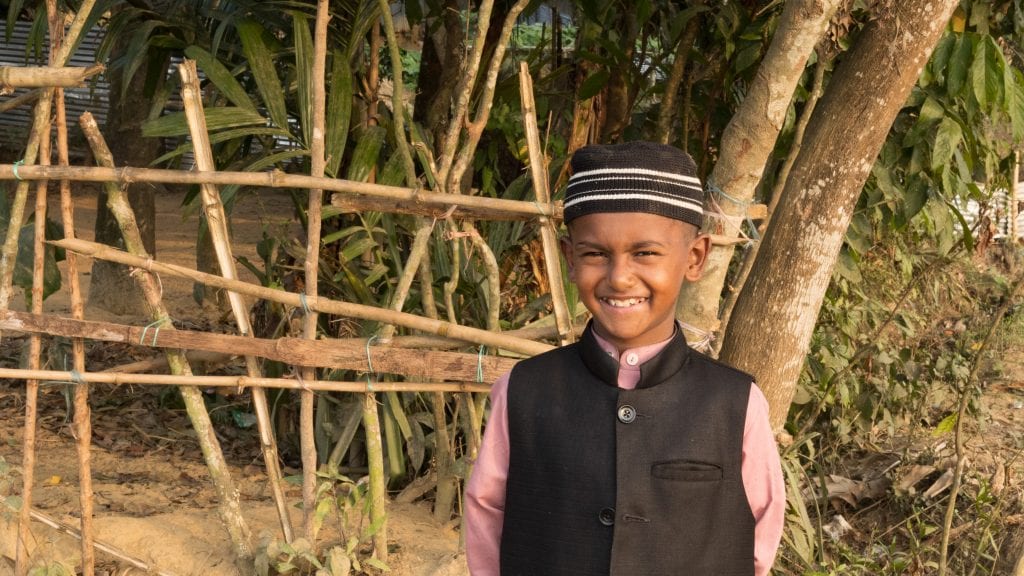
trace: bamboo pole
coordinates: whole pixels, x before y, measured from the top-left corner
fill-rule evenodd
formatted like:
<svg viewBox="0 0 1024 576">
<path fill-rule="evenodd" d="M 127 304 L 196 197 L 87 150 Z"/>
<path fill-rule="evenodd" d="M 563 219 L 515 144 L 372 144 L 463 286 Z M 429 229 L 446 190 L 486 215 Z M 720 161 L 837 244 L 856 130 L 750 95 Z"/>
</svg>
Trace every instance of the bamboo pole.
<svg viewBox="0 0 1024 576">
<path fill-rule="evenodd" d="M 73 422 L 79 468 L 80 532 L 78 536 L 81 544 L 81 569 L 83 576 L 93 576 L 95 572 L 94 531 L 93 527 L 94 499 L 91 472 L 91 446 L 92 432 L 88 385 L 78 383 L 74 388 L 74 411 Z M 54 90 L 56 117 L 58 165 L 69 166 L 69 156 L 66 111 L 63 87 Z M 84 319 L 84 310 L 77 259 L 76 255 L 68 253 L 66 259 L 72 318 L 79 320 Z M 60 180 L 61 217 L 65 238 L 75 238 L 75 230 L 70 182 L 66 180 Z M 51 42 L 51 55 L 59 52 L 64 33 L 62 14 L 58 8 L 56 0 L 46 0 Z M 72 364 L 75 371 L 80 373 L 86 371 L 84 340 L 75 337 L 72 341 Z"/>
<path fill-rule="evenodd" d="M 193 386 L 182 386 L 180 391 L 218 495 L 220 514 L 230 537 L 236 557 L 236 563 L 243 573 L 250 571 L 254 555 L 248 526 L 241 512 L 239 493 L 231 477 L 199 389 Z M 119 224 L 127 249 L 137 257 L 145 260 L 149 259 L 136 223 L 133 212 L 123 191 L 112 183 L 106 183 L 107 205 Z M 161 291 L 152 273 L 146 271 L 135 274 L 150 309 L 156 328 L 167 331 L 174 330 L 162 298 Z M 96 161 L 102 165 L 113 166 L 113 159 L 94 119 L 88 111 L 80 117 L 80 124 L 92 149 Z M 168 350 L 167 354 L 172 373 L 191 376 L 191 369 L 186 357 L 181 351 Z M 63 242 L 82 242 L 79 240 L 64 240 Z"/>
<path fill-rule="evenodd" d="M 177 349 L 236 356 L 242 351 L 249 355 L 299 366 L 309 366 L 403 375 L 412 379 L 474 381 L 479 379 L 492 380 L 511 369 L 517 360 L 495 356 L 480 357 L 475 353 L 449 352 L 403 348 L 396 345 L 372 348 L 372 369 L 366 351 L 366 339 L 309 340 L 289 337 L 270 339 L 195 331 L 179 330 L 158 332 L 151 328 L 26 313 L 7 310 L 0 313 L 0 328 L 13 331 L 126 344 L 140 348 Z"/>
<path fill-rule="evenodd" d="M 287 505 L 283 489 L 283 478 L 279 463 L 277 446 L 270 417 L 270 412 L 265 392 L 259 387 L 250 390 L 257 421 L 262 453 L 282 532 L 286 542 L 291 543 L 294 538 Z M 179 67 L 183 104 L 192 141 L 196 167 L 201 172 L 214 172 L 216 168 L 207 130 L 195 60 L 185 59 Z M 221 275 L 226 278 L 237 279 L 238 275 L 231 247 L 226 215 L 217 186 L 203 183 L 200 187 L 204 214 L 215 251 Z M 227 295 L 239 333 L 243 336 L 253 337 L 249 317 L 249 309 L 238 292 L 228 291 Z M 252 355 L 245 355 L 245 362 L 248 375 L 254 377 L 262 376 L 257 359 Z"/>
<path fill-rule="evenodd" d="M 480 196 L 452 195 L 413 188 L 406 188 L 297 174 L 287 174 L 279 171 L 261 172 L 239 172 L 225 171 L 206 173 L 178 170 L 126 167 L 64 167 L 14 166 L 10 164 L 0 164 L 0 180 L 62 179 L 99 182 L 158 182 L 162 183 L 234 185 L 297 189 L 320 188 L 327 191 L 354 195 L 345 202 L 354 209 L 383 209 L 387 211 L 436 217 L 442 217 L 450 207 L 457 207 L 452 216 L 497 220 L 529 220 L 539 215 L 561 219 L 560 205 L 549 207 L 536 205 L 532 202 L 510 200 Z"/>
<path fill-rule="evenodd" d="M 94 550 L 98 550 L 147 573 L 157 576 L 177 576 L 172 572 L 153 567 L 138 559 L 129 555 L 111 544 L 97 540 L 91 540 L 91 554 Z M 69 535 L 84 542 L 83 533 L 69 525 L 61 522 L 50 516 L 35 509 L 28 508 L 28 513 L 31 518 L 54 529 Z M 0 496 L 0 505 L 5 504 L 6 497 Z"/>
<path fill-rule="evenodd" d="M 245 376 L 200 376 L 189 374 L 143 374 L 112 372 L 83 372 L 76 375 L 69 371 L 30 369 L 0 368 L 0 379 L 31 379 L 50 382 L 71 382 L 75 378 L 91 384 L 175 386 L 183 390 L 190 388 L 228 388 L 240 390 L 253 387 L 347 393 L 359 393 L 393 391 L 398 392 L 488 392 L 491 385 L 473 382 L 424 382 L 418 381 L 384 382 L 315 380 L 264 377 L 256 378 Z"/>
<path fill-rule="evenodd" d="M 30 67 L 0 66 L 0 89 L 9 88 L 34 88 L 41 87 L 54 88 L 58 87 L 63 88 L 82 86 L 87 79 L 104 71 L 106 67 L 101 64 L 85 67 L 62 67 L 55 63 L 50 66 L 42 67 Z M 56 56 L 56 51 L 50 53 Z"/>
<path fill-rule="evenodd" d="M 520 63 L 520 71 L 519 76 L 523 118 L 529 154 L 531 175 L 538 204 L 545 204 L 551 201 L 545 156 L 541 148 L 532 80 L 528 63 L 524 61 Z M 540 218 L 539 223 L 545 262 L 545 268 L 548 278 L 556 325 L 558 329 L 560 344 L 565 345 L 573 342 L 572 324 L 563 283 L 558 242 L 553 224 L 546 218 Z"/>
<path fill-rule="evenodd" d="M 1015 151 L 1012 166 L 1012 171 L 1008 193 L 1009 199 L 1009 208 L 1008 212 L 1009 216 L 1009 241 L 1011 245 L 1015 245 L 1021 239 L 1021 231 L 1018 224 L 1020 213 L 1019 207 L 1022 200 L 1020 192 L 1020 178 L 1021 156 L 1020 151 Z"/>
<path fill-rule="evenodd" d="M 9 224 L 0 257 L 0 310 L 8 310 L 11 295 L 13 274 L 18 247 L 18 234 L 25 215 L 29 182 L 15 176 L 14 165 L 10 166 L 11 178 L 19 180 L 13 200 L 10 205 Z M 35 109 L 31 131 L 22 160 L 24 164 L 31 166 L 37 159 L 43 127 L 49 125 L 52 99 L 52 88 L 47 88 L 41 93 Z M 67 61 L 72 46 L 74 46 L 88 16 L 95 4 L 95 0 L 83 0 L 66 35 L 66 39 L 55 58 L 51 59 L 51 64 L 62 67 Z"/>
<path fill-rule="evenodd" d="M 385 323 L 393 323 L 415 330 L 462 340 L 467 342 L 526 355 L 535 355 L 551 350 L 553 346 L 539 342 L 460 325 L 407 313 L 402 313 L 380 308 L 317 297 L 306 301 L 306 305 L 312 310 L 322 313 L 339 315 Z M 51 244 L 88 256 L 143 269 L 150 272 L 162 273 L 193 280 L 209 286 L 236 291 L 244 295 L 260 298 L 295 307 L 303 307 L 301 295 L 235 280 L 228 280 L 218 276 L 132 254 L 93 242 L 76 239 L 51 241 Z"/>
<path fill-rule="evenodd" d="M 4 113 L 22 106 L 36 101 L 44 91 L 41 89 L 36 89 L 8 99 L 0 103 L 0 113 Z"/>
<path fill-rule="evenodd" d="M 22 494 L 23 504 L 19 514 L 18 536 L 16 547 L 16 558 L 15 575 L 20 576 L 27 574 L 29 560 L 28 545 L 31 534 L 29 510 L 32 500 L 34 478 L 39 381 L 30 379 L 26 384 L 25 420 L 23 442 L 23 458 L 22 471 L 23 483 Z M 41 314 L 43 310 L 44 269 L 45 265 L 44 251 L 46 212 L 46 201 L 47 181 L 38 181 L 36 188 L 36 195 L 33 248 L 34 252 L 31 294 L 31 311 L 36 314 Z M 30 339 L 28 364 L 30 369 L 40 369 L 41 362 L 42 334 L 33 334 Z M 50 138 L 51 125 L 47 123 L 42 126 L 40 132 L 39 160 L 41 164 L 49 164 L 51 155 Z M 11 220 L 7 226 L 14 228 L 21 227 Z M 46 98 L 53 97 L 51 92 Z"/>
<path fill-rule="evenodd" d="M 315 24 L 312 78 L 312 100 L 311 177 L 323 178 L 325 170 L 326 95 L 325 88 L 326 79 L 327 27 L 329 16 L 329 0 L 318 0 Z M 315 442 L 315 397 L 312 390 L 302 390 L 300 397 L 300 448 L 303 472 L 302 485 L 304 533 L 314 551 L 316 550 L 316 490 L 317 454 Z M 307 247 L 304 265 L 305 300 L 317 298 L 322 217 L 323 189 L 318 187 L 310 187 L 308 196 L 307 217 Z M 303 336 L 308 340 L 316 340 L 318 331 L 318 313 L 304 305 Z M 304 380 L 314 380 L 316 376 L 315 368 L 304 366 L 301 370 Z"/>
</svg>

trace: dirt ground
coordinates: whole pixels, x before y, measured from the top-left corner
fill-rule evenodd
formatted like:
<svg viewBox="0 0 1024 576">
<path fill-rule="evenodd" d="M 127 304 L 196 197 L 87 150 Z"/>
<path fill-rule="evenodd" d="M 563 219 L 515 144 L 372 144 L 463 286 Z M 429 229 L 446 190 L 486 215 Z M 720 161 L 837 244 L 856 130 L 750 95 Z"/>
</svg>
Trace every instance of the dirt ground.
<svg viewBox="0 0 1024 576">
<path fill-rule="evenodd" d="M 177 575 L 234 575 L 229 540 L 216 514 L 216 498 L 184 411 L 168 405 L 152 388 L 95 386 L 92 393 L 93 427 L 92 467 L 97 537 L 136 558 Z M 69 525 L 79 526 L 78 466 L 64 386 L 42 386 L 33 507 Z M 454 527 L 435 524 L 425 503 L 394 504 L 389 507 L 390 573 L 401 576 L 453 576 L 466 574 L 463 557 L 458 554 L 458 533 Z M 230 425 L 219 426 L 217 432 L 240 492 L 244 512 L 257 543 L 281 535 L 254 429 Z M 263 231 L 301 233 L 293 218 L 291 199 L 280 191 L 248 192 L 236 205 L 233 216 L 234 252 L 258 263 L 255 247 Z M 20 467 L 24 416 L 24 387 L 22 382 L 0 381 L 0 495 L 20 492 Z M 157 195 L 158 260 L 194 267 L 197 214 L 182 218 L 183 192 Z M 172 318 L 202 327 L 217 321 L 216 312 L 196 305 L 190 282 L 165 276 L 161 281 Z M 79 557 L 77 540 L 34 521 L 32 528 L 34 555 L 41 564 L 57 561 L 74 564 Z M 121 345 L 93 343 L 89 348 L 89 370 L 97 370 L 150 357 L 150 352 Z M 76 195 L 76 235 L 92 240 L 96 189 L 87 187 Z M 0 576 L 13 572 L 15 523 L 8 512 L 0 508 Z M 0 365 L 16 367 L 27 337 L 6 332 L 0 345 Z M 86 318 L 144 326 L 146 319 L 115 317 L 87 307 Z M 66 288 L 46 301 L 47 312 L 67 313 L 70 306 Z M 105 555 L 96 555 L 103 574 L 130 574 Z M 287 498 L 294 504 L 302 501 L 298 486 L 288 489 Z M 90 262 L 83 265 L 83 287 L 87 294 Z M 292 524 L 301 525 L 301 510 L 291 508 Z M 24 309 L 23 299 L 18 294 L 12 307 Z M 252 281 L 252 276 L 240 267 L 241 278 Z M 55 196 L 50 205 L 53 211 L 60 205 Z M 16 469 L 4 471 L 3 460 Z M 297 474 L 299 470 L 285 469 L 286 474 Z"/>
</svg>

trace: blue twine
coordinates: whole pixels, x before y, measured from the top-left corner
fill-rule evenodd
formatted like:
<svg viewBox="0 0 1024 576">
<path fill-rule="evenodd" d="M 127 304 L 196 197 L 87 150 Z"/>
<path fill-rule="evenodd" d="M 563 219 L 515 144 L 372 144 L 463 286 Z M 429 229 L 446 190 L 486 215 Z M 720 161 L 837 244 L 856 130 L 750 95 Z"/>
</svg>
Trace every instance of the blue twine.
<svg viewBox="0 0 1024 576">
<path fill-rule="evenodd" d="M 146 334 L 150 328 L 154 328 L 154 333 L 152 342 L 149 346 L 156 347 L 158 336 L 161 325 L 168 319 L 166 318 L 161 318 L 144 327 L 139 341 L 140 345 L 145 345 Z"/>
<path fill-rule="evenodd" d="M 70 372 L 72 382 L 79 385 L 85 385 L 86 382 L 82 374 L 76 370 L 72 369 Z"/>
<path fill-rule="evenodd" d="M 482 359 L 484 354 L 486 350 L 486 346 L 481 345 L 478 352 L 477 371 L 477 382 L 482 384 L 483 380 L 483 372 Z"/>
<path fill-rule="evenodd" d="M 18 167 L 24 164 L 24 160 L 20 159 L 15 162 L 12 167 L 13 174 L 18 181 L 22 181 L 23 180 L 18 173 Z"/>
<path fill-rule="evenodd" d="M 311 311 L 308 305 L 307 298 L 305 293 L 301 293 L 299 296 L 301 305 L 303 310 L 303 313 L 308 316 L 311 312 Z"/>
<path fill-rule="evenodd" d="M 745 220 L 750 230 L 750 236 L 748 240 L 748 246 L 761 240 L 757 227 L 755 223 L 749 214 L 749 207 L 754 203 L 749 200 L 742 200 L 730 195 L 709 180 L 706 185 L 708 192 L 712 193 L 741 207 L 743 210 Z"/>
<path fill-rule="evenodd" d="M 374 392 L 372 384 L 371 374 L 375 374 L 372 364 L 372 361 L 370 353 L 370 347 L 373 342 L 379 338 L 376 334 L 367 340 L 365 347 L 368 369 L 366 376 L 367 382 L 367 388 L 369 392 Z"/>
</svg>

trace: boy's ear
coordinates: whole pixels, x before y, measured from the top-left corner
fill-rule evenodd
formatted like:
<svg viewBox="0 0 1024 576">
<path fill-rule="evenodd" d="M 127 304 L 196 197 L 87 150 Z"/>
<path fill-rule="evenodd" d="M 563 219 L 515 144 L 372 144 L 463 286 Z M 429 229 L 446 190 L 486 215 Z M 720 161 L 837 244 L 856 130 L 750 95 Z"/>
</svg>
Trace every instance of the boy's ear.
<svg viewBox="0 0 1024 576">
<path fill-rule="evenodd" d="M 685 277 L 688 282 L 695 282 L 701 278 L 706 261 L 711 248 L 711 238 L 708 234 L 698 231 L 690 246 L 688 254 L 688 264 Z"/>
<path fill-rule="evenodd" d="M 563 256 L 565 260 L 569 279 L 571 281 L 575 283 L 573 249 L 571 239 L 568 235 L 564 235 L 560 239 L 559 245 Z"/>
</svg>

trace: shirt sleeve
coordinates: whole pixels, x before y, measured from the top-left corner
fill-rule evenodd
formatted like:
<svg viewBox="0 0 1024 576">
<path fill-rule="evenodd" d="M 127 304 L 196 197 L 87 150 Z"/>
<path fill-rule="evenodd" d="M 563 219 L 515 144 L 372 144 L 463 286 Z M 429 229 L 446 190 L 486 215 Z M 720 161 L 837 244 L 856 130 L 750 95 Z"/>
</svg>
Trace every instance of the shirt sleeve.
<svg viewBox="0 0 1024 576">
<path fill-rule="evenodd" d="M 751 386 L 744 432 L 741 474 L 748 502 L 755 519 L 755 576 L 768 576 L 774 561 L 783 531 L 785 514 L 785 484 L 778 451 L 770 425 L 767 400 L 756 384 Z"/>
<path fill-rule="evenodd" d="M 505 374 L 496 381 L 491 390 L 491 411 L 477 459 L 466 487 L 464 521 L 466 553 L 469 570 L 472 576 L 500 576 L 500 543 L 503 524 L 507 477 L 509 462 L 509 436 L 507 412 L 507 395 L 509 374 Z"/>
</svg>

